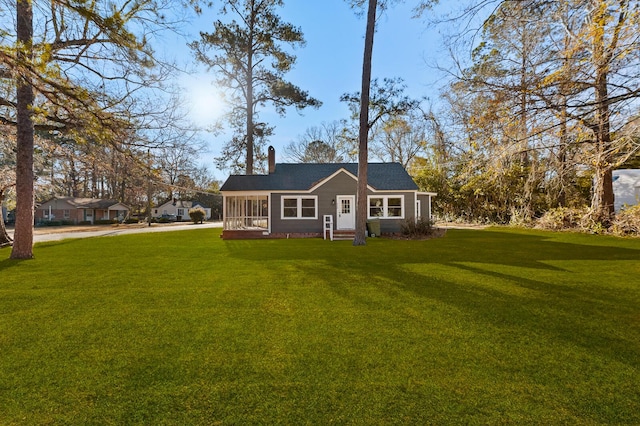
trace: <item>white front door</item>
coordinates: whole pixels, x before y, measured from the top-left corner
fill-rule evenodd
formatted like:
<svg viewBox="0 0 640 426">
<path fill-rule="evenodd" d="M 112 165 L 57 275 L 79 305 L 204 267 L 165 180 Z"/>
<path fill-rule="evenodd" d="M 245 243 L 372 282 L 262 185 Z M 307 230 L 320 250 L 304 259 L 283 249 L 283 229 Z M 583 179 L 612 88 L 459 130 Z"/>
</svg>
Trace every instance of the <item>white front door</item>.
<svg viewBox="0 0 640 426">
<path fill-rule="evenodd" d="M 355 196 L 337 196 L 336 199 L 337 214 L 337 218 L 336 229 L 341 230 L 351 229 L 355 229 Z"/>
</svg>

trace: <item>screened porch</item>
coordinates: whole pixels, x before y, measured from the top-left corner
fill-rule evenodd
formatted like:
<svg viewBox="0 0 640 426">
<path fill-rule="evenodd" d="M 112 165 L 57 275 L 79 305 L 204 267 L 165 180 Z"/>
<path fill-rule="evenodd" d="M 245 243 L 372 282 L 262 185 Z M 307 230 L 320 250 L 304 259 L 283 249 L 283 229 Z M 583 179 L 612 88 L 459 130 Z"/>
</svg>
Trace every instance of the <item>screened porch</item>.
<svg viewBox="0 0 640 426">
<path fill-rule="evenodd" d="M 243 195 L 241 196 L 225 196 L 224 201 L 224 221 L 223 225 L 225 230 L 269 230 L 269 199 L 268 195 Z"/>
</svg>

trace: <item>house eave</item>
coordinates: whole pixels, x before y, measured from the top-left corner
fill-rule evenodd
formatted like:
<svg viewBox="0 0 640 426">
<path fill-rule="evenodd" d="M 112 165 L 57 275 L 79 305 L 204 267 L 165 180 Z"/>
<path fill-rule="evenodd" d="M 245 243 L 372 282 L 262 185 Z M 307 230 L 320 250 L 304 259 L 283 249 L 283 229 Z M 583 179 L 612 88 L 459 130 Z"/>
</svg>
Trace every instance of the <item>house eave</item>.
<svg viewBox="0 0 640 426">
<path fill-rule="evenodd" d="M 235 196 L 258 195 L 269 195 L 276 191 L 268 190 L 226 190 L 220 192 L 223 196 L 227 196 L 231 195 Z"/>
</svg>

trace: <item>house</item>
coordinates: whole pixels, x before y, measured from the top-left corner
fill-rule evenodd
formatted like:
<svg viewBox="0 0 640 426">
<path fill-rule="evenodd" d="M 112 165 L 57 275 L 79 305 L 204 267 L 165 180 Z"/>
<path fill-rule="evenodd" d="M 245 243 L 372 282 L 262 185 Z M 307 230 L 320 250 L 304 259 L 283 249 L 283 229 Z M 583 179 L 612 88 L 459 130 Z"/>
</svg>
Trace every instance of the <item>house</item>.
<svg viewBox="0 0 640 426">
<path fill-rule="evenodd" d="M 152 213 L 152 217 L 156 218 L 170 218 L 177 221 L 186 221 L 190 220 L 189 211 L 191 208 L 200 207 L 205 210 L 205 220 L 209 220 L 211 217 L 211 208 L 205 207 L 196 201 L 190 201 L 173 199 L 153 209 Z"/>
<path fill-rule="evenodd" d="M 36 222 L 49 221 L 62 221 L 70 223 L 91 223 L 102 220 L 116 220 L 121 222 L 129 216 L 129 207 L 115 200 L 109 199 L 66 197 L 56 196 L 41 203 L 36 207 L 35 218 Z"/>
<path fill-rule="evenodd" d="M 630 206 L 640 203 L 640 169 L 622 169 L 618 170 L 614 170 L 613 173 L 614 208 L 617 213 L 626 205 Z"/>
<path fill-rule="evenodd" d="M 222 237 L 226 239 L 254 238 L 322 237 L 334 232 L 355 233 L 358 164 L 354 163 L 296 164 L 275 163 L 275 150 L 269 146 L 269 173 L 265 175 L 231 175 L 220 189 L 223 196 L 223 230 Z M 400 232 L 403 221 L 431 217 L 431 198 L 437 194 L 420 192 L 414 181 L 400 163 L 369 163 L 368 168 L 367 218 L 370 222 L 379 221 L 380 233 L 387 234 Z"/>
</svg>

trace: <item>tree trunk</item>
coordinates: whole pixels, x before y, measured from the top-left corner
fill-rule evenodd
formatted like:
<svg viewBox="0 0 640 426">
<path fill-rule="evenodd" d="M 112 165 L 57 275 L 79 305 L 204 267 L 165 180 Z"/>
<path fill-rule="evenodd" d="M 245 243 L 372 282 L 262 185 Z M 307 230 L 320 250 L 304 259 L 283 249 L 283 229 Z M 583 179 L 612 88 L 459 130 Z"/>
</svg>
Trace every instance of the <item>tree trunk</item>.
<svg viewBox="0 0 640 426">
<path fill-rule="evenodd" d="M 33 257 L 34 189 L 33 154 L 34 148 L 34 127 L 32 119 L 32 105 L 34 101 L 34 93 L 30 80 L 24 77 L 19 77 L 17 82 L 17 128 L 16 203 L 16 217 L 13 249 L 11 255 L 11 259 L 29 259 Z M 32 54 L 33 17 L 31 0 L 17 0 L 16 10 L 17 22 L 17 40 L 25 49 L 18 52 L 18 61 L 26 65 L 30 62 Z"/>
<path fill-rule="evenodd" d="M 253 111 L 253 88 L 251 84 L 251 78 L 247 78 L 248 84 L 247 88 L 246 127 L 246 175 L 252 175 L 254 172 L 254 134 Z"/>
<path fill-rule="evenodd" d="M 565 182 L 567 171 L 567 158 L 568 134 L 566 120 L 566 112 L 563 106 L 560 125 L 559 148 L 557 156 L 557 165 L 556 169 L 558 177 L 558 184 L 557 205 L 560 207 L 567 207 L 567 200 Z M 566 103 L 562 104 L 566 106 Z"/>
<path fill-rule="evenodd" d="M 12 245 L 13 240 L 9 236 L 6 230 L 4 222 L 4 218 L 0 210 L 0 248 Z M 0 209 L 1 207 L 4 200 L 4 195 L 5 189 L 0 187 Z"/>
<path fill-rule="evenodd" d="M 592 209 L 595 220 L 604 224 L 608 224 L 614 212 L 614 201 L 612 173 L 612 168 L 609 109 L 607 101 L 607 92 L 606 72 L 597 79 L 596 95 L 597 111 L 596 115 L 597 125 L 595 130 L 596 136 L 596 143 L 597 157 L 595 174 L 596 174 L 594 193 L 592 201 Z"/>
<path fill-rule="evenodd" d="M 250 34 L 247 55 L 246 88 L 246 171 L 246 175 L 252 175 L 254 172 L 254 125 L 253 116 L 254 104 L 253 69 L 253 31 L 255 23 L 255 5 L 252 0 L 250 7 L 251 7 L 249 27 Z"/>
<path fill-rule="evenodd" d="M 359 129 L 358 177 L 356 219 L 356 232 L 353 244 L 355 246 L 366 245 L 366 224 L 368 208 L 367 201 L 368 144 L 369 118 L 369 110 L 370 90 L 373 46 L 377 5 L 377 0 L 369 0 L 363 62 L 362 84 L 361 95 Z"/>
<path fill-rule="evenodd" d="M 605 225 L 609 225 L 614 212 L 614 200 L 612 170 L 613 165 L 611 149 L 610 118 L 610 112 L 608 94 L 608 70 L 610 63 L 610 58 L 605 45 L 604 31 L 606 8 L 600 4 L 595 20 L 597 26 L 594 35 L 593 47 L 594 53 L 594 63 L 596 75 L 595 82 L 595 99 L 596 103 L 595 122 L 592 128 L 595 138 L 596 160 L 594 174 L 594 186 L 591 207 L 591 215 L 592 219 Z"/>
</svg>

